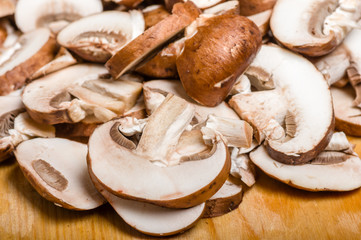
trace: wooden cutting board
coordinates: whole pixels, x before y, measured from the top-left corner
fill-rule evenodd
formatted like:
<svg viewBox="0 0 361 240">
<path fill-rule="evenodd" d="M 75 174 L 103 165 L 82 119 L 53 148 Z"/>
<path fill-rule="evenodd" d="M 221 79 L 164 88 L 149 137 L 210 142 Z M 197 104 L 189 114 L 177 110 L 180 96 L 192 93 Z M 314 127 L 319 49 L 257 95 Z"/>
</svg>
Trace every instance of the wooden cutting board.
<svg viewBox="0 0 361 240">
<path fill-rule="evenodd" d="M 295 189 L 274 180 L 259 172 L 257 184 L 246 191 L 243 201 L 238 209 L 224 216 L 211 219 L 203 219 L 192 229 L 180 235 L 173 237 L 179 239 L 307 239 L 361 239 L 361 190 L 343 193 L 326 192 L 320 193 L 313 193 Z M 95 210 L 84 212 L 79 212 L 62 209 L 43 199 L 31 186 L 24 177 L 15 160 L 13 159 L 0 164 L 0 239 L 112 239 L 149 239 L 151 238 L 137 232 L 125 224 L 109 205 L 105 205 Z M 356 151 L 360 156 L 361 152 L 361 139 L 350 138 L 353 143 L 357 144 Z"/>
</svg>

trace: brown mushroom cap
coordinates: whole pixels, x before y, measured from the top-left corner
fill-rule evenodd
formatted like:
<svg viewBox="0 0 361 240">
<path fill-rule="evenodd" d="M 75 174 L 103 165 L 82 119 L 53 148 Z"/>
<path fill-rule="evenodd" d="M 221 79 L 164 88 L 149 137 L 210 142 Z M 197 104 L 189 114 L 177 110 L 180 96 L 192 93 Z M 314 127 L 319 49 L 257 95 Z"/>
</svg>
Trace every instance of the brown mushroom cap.
<svg viewBox="0 0 361 240">
<path fill-rule="evenodd" d="M 216 106 L 224 100 L 231 90 L 237 78 L 245 71 L 256 55 L 261 45 L 262 38 L 257 26 L 251 21 L 245 17 L 233 15 L 221 15 L 206 19 L 197 28 L 195 32 L 191 37 L 187 37 L 183 51 L 176 61 L 178 72 L 184 88 L 188 95 L 196 101 L 203 105 L 210 106 Z"/>
<path fill-rule="evenodd" d="M 272 9 L 275 4 L 278 1 L 276 0 L 239 0 L 240 8 L 240 15 L 244 16 L 248 16 L 257 14 L 264 11 Z"/>
</svg>

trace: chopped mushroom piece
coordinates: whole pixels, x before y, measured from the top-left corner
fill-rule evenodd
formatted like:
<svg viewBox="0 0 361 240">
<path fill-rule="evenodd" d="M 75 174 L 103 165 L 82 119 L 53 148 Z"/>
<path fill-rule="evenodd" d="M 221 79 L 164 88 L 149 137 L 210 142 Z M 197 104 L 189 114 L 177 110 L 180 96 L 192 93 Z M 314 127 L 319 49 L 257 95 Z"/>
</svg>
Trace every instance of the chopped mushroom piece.
<svg viewBox="0 0 361 240">
<path fill-rule="evenodd" d="M 253 186 L 256 182 L 255 178 L 256 172 L 254 164 L 251 161 L 249 157 L 248 153 L 239 153 L 239 149 L 237 148 L 233 148 L 231 152 L 231 160 L 232 162 L 230 174 L 235 177 L 240 179 L 249 187 Z"/>
<path fill-rule="evenodd" d="M 39 194 L 56 205 L 62 207 L 75 210 L 86 210 L 93 209 L 101 205 L 105 202 L 104 198 L 97 192 L 88 174 L 86 161 L 87 151 L 87 145 L 65 139 L 57 138 L 52 138 L 48 139 L 42 138 L 38 138 L 23 142 L 18 146 L 14 152 L 18 163 L 24 175 Z"/>
<path fill-rule="evenodd" d="M 165 100 L 149 118 L 138 145 L 124 137 L 118 129 L 120 123 L 116 120 L 111 121 L 96 129 L 89 140 L 89 169 L 95 177 L 105 189 L 118 196 L 129 199 L 152 203 L 162 206 L 176 208 L 187 208 L 200 204 L 210 198 L 223 184 L 227 179 L 231 164 L 228 151 L 223 141 L 218 135 L 210 151 L 183 156 L 177 148 L 184 132 L 194 115 L 194 107 L 183 99 L 169 94 Z M 182 147 L 193 147 L 193 137 L 184 139 Z M 173 165 L 161 167 L 157 163 L 169 163 Z"/>
</svg>

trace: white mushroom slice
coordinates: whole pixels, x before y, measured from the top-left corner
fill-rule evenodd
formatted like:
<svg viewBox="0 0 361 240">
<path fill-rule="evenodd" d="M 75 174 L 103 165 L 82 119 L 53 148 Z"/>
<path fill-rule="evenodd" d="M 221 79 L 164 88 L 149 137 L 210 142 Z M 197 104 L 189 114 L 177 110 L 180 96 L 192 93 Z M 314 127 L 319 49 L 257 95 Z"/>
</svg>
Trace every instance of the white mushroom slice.
<svg viewBox="0 0 361 240">
<path fill-rule="evenodd" d="M 124 117 L 133 117 L 138 119 L 142 119 L 147 117 L 146 108 L 144 103 L 144 99 L 143 94 L 138 97 L 137 101 L 134 106 L 123 114 Z"/>
<path fill-rule="evenodd" d="M 57 23 L 63 25 L 55 27 L 58 30 L 65 26 L 69 23 L 82 17 L 96 13 L 101 12 L 103 9 L 102 2 L 99 0 L 79 0 L 75 1 L 69 0 L 34 0 L 30 1 L 26 0 L 19 0 L 16 6 L 15 17 L 15 22 L 19 29 L 23 32 L 28 32 L 40 27 L 48 27 Z"/>
<path fill-rule="evenodd" d="M 185 231 L 193 226 L 202 216 L 205 210 L 205 203 L 186 209 L 173 209 L 161 207 L 152 204 L 140 202 L 132 200 L 128 200 L 120 198 L 106 191 L 97 181 L 94 176 L 91 176 L 95 186 L 98 190 L 111 205 L 118 214 L 128 225 L 145 234 L 155 236 L 167 236 L 176 234 Z"/>
<path fill-rule="evenodd" d="M 144 31 L 144 21 L 142 13 L 136 10 L 130 12 L 108 11 L 85 17 L 71 23 L 59 32 L 57 39 L 58 43 L 74 52 L 86 60 L 94 62 L 99 62 L 104 63 L 121 48 L 130 41 L 135 38 Z M 139 14 L 139 17 L 134 16 Z"/>
<path fill-rule="evenodd" d="M 350 145 L 344 132 L 335 132 L 332 136 L 332 137 L 328 145 L 325 149 L 325 151 L 341 151 L 348 150 L 350 149 Z"/>
<path fill-rule="evenodd" d="M 16 43 L 21 34 L 20 31 L 16 30 L 15 28 L 7 18 L 0 20 L 0 55 L 3 55 L 5 51 Z M 0 65 L 2 61 L 2 60 L 0 60 Z M 2 57 L 0 57 L 0 59 L 2 59 Z"/>
<path fill-rule="evenodd" d="M 18 146 L 14 152 L 19 165 L 25 176 L 40 195 L 57 205 L 65 208 L 77 210 L 86 210 L 95 208 L 103 204 L 104 200 L 94 187 L 87 171 L 87 165 L 86 161 L 87 151 L 87 146 L 84 144 L 64 139 L 58 138 L 44 139 L 46 138 L 38 138 L 23 142 Z"/>
<path fill-rule="evenodd" d="M 232 183 L 231 181 L 227 180 L 223 185 L 219 191 L 215 194 L 208 200 L 206 202 L 206 208 L 203 218 L 210 218 L 220 216 L 232 211 L 233 210 L 237 209 L 242 200 L 243 196 L 242 186 L 238 184 Z"/>
<path fill-rule="evenodd" d="M 119 123 L 115 120 L 104 124 L 96 129 L 89 140 L 89 169 L 105 189 L 120 197 L 151 203 L 162 206 L 176 208 L 187 208 L 200 204 L 210 198 L 223 184 L 227 179 L 230 167 L 230 160 L 228 150 L 218 135 L 210 152 L 191 157 L 192 161 L 181 162 L 177 165 L 161 167 L 151 162 L 159 162 L 166 163 L 170 160 L 174 161 L 173 156 L 181 135 L 193 117 L 194 109 L 188 102 L 170 94 L 166 99 L 149 118 L 148 122 L 144 129 L 142 136 L 137 146 L 121 134 L 118 129 Z"/>
<path fill-rule="evenodd" d="M 15 10 L 16 2 L 16 0 L 0 0 L 0 18 L 3 17 L 8 16 L 14 14 Z"/>
<path fill-rule="evenodd" d="M 323 165 L 317 164 L 289 165 L 281 163 L 271 158 L 268 154 L 265 146 L 262 145 L 254 151 L 250 153 L 251 160 L 268 175 L 285 183 L 294 187 L 311 191 L 349 191 L 361 187 L 361 161 L 359 157 L 350 155 L 343 161 L 339 163 Z"/>
<path fill-rule="evenodd" d="M 30 78 L 31 79 L 35 79 L 40 77 L 62 69 L 77 63 L 77 61 L 71 54 L 68 50 L 62 47 L 61 47 L 57 54 L 53 60 L 42 67 L 33 74 Z"/>
<path fill-rule="evenodd" d="M 327 54 L 336 48 L 343 40 L 351 29 L 356 26 L 356 22 L 361 18 L 361 2 L 353 0 L 299 0 L 293 1 L 283 0 L 279 0 L 274 7 L 270 25 L 274 37 L 284 45 L 293 50 L 311 56 L 319 56 Z"/>
<path fill-rule="evenodd" d="M 251 147 L 252 140 L 253 136 L 253 130 L 251 126 L 245 121 L 237 119 L 226 118 L 217 116 L 211 114 L 206 121 L 204 127 L 200 130 L 204 133 L 203 137 L 206 143 L 215 138 L 213 136 L 207 136 L 203 131 L 204 128 L 209 128 L 214 130 L 222 134 L 222 135 L 226 140 L 228 147 L 240 147 L 247 148 Z"/>
<path fill-rule="evenodd" d="M 208 107 L 200 105 L 189 98 L 184 90 L 180 81 L 174 80 L 152 80 L 144 83 L 143 87 L 145 102 L 146 107 L 150 113 L 154 111 L 163 101 L 165 99 L 164 94 L 171 93 L 184 99 L 188 102 L 193 104 L 195 108 L 195 123 L 199 123 L 203 122 L 207 119 L 208 115 L 213 114 L 216 116 L 225 117 L 235 119 L 239 119 L 238 115 L 229 107 L 227 103 L 223 102 L 215 107 Z"/>
<path fill-rule="evenodd" d="M 232 0 L 230 1 L 226 1 L 218 4 L 212 7 L 208 8 L 203 11 L 203 14 L 212 14 L 216 15 L 229 14 L 239 14 L 239 1 Z"/>
<path fill-rule="evenodd" d="M 25 112 L 26 113 L 20 113 L 14 120 L 14 129 L 20 133 L 31 137 L 55 138 L 55 129 L 54 127 L 50 125 L 40 124 L 31 119 L 29 115 Z"/>
<path fill-rule="evenodd" d="M 256 172 L 254 164 L 250 161 L 250 159 L 248 155 L 248 153 L 239 153 L 239 149 L 237 148 L 233 148 L 231 154 L 231 160 L 232 162 L 230 174 L 235 177 L 240 179 L 249 187 L 253 186 L 255 184 L 256 180 L 255 181 Z"/>
<path fill-rule="evenodd" d="M 234 95 L 240 93 L 247 93 L 251 92 L 251 84 L 249 78 L 244 74 L 242 74 L 236 81 L 230 93 L 230 95 Z"/>
<path fill-rule="evenodd" d="M 253 15 L 251 15 L 247 17 L 254 22 L 257 25 L 261 32 L 262 36 L 264 36 L 268 33 L 270 20 L 272 13 L 272 9 L 271 11 L 270 9 Z"/>
<path fill-rule="evenodd" d="M 172 14 L 144 32 L 144 33 L 126 45 L 107 61 L 106 66 L 111 74 L 116 79 L 125 73 L 135 68 L 140 64 L 155 51 L 165 45 L 193 21 L 199 16 L 199 10 L 191 1 L 189 2 L 176 4 L 172 11 Z"/>
<path fill-rule="evenodd" d="M 46 76 L 35 81 L 26 86 L 22 98 L 24 103 L 28 110 L 30 116 L 36 121 L 40 123 L 54 124 L 61 123 L 69 123 L 83 121 L 90 123 L 108 121 L 113 118 L 120 115 L 131 108 L 135 103 L 142 89 L 142 84 L 137 82 L 123 80 L 115 81 L 104 76 L 107 72 L 105 68 L 99 65 L 85 64 L 74 65 Z"/>
<path fill-rule="evenodd" d="M 354 107 L 353 102 L 355 96 L 355 92 L 351 86 L 347 86 L 342 88 L 331 87 L 331 90 L 333 99 L 334 109 L 336 124 L 336 129 L 344 132 L 349 135 L 356 136 L 361 136 L 361 109 Z"/>
<path fill-rule="evenodd" d="M 106 2 L 112 2 L 116 3 L 120 5 L 120 9 L 123 9 L 124 7 L 129 8 L 134 8 L 138 6 L 139 4 L 143 2 L 143 0 L 103 0 Z"/>
<path fill-rule="evenodd" d="M 13 46 L 17 49 L 10 54 L 7 60 L 2 62 L 0 66 L 0 95 L 6 95 L 12 91 L 20 88 L 24 85 L 26 80 L 34 73 L 44 65 L 51 61 L 54 57 L 57 49 L 55 39 L 51 35 L 50 31 L 44 28 L 41 28 L 23 35 L 19 38 L 18 42 Z"/>
<path fill-rule="evenodd" d="M 317 156 L 327 145 L 331 136 L 334 125 L 334 120 L 331 94 L 327 83 L 320 72 L 316 69 L 312 63 L 300 56 L 277 46 L 273 46 L 264 45 L 253 62 L 252 66 L 259 68 L 272 76 L 275 86 L 275 90 L 254 92 L 247 94 L 239 94 L 232 97 L 230 104 L 242 118 L 258 129 L 260 132 L 266 136 L 267 144 L 267 150 L 272 157 L 278 161 L 289 164 L 301 164 L 309 161 Z M 252 103 L 259 103 L 251 108 Z M 284 130 L 283 123 L 286 125 Z"/>
</svg>

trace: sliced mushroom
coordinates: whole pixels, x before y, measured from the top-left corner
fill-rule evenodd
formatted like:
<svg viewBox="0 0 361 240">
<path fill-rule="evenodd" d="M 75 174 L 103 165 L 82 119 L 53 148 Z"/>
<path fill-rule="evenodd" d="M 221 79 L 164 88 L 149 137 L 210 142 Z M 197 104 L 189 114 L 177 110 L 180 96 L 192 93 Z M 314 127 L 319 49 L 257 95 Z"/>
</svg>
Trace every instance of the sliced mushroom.
<svg viewBox="0 0 361 240">
<path fill-rule="evenodd" d="M 121 134 L 118 129 L 119 123 L 115 120 L 104 124 L 95 130 L 89 140 L 89 169 L 104 188 L 117 196 L 124 198 L 153 203 L 162 206 L 176 208 L 187 208 L 200 204 L 210 198 L 223 184 L 227 179 L 230 167 L 230 160 L 228 150 L 219 136 L 215 139 L 211 150 L 207 153 L 202 152 L 188 157 L 189 161 L 180 162 L 184 157 L 175 150 L 182 134 L 194 115 L 194 107 L 182 99 L 173 95 L 169 95 L 165 100 L 149 118 L 139 142 L 137 146 Z M 173 166 L 161 167 L 158 163 L 166 164 L 171 162 Z"/>
<path fill-rule="evenodd" d="M 212 14 L 216 15 L 231 14 L 240 15 L 240 8 L 239 1 L 232 0 L 230 1 L 226 1 L 218 4 L 210 8 L 204 10 L 203 13 L 206 14 Z"/>
<path fill-rule="evenodd" d="M 51 35 L 50 31 L 44 28 L 41 28 L 23 35 L 19 38 L 18 42 L 14 47 L 16 50 L 4 61 L 0 65 L 0 95 L 5 95 L 17 89 L 21 88 L 29 77 L 44 65 L 51 61 L 54 57 L 57 49 L 55 39 Z"/>
<path fill-rule="evenodd" d="M 143 2 L 143 0 L 103 0 L 106 2 L 112 2 L 116 3 L 120 5 L 120 7 L 124 6 L 128 8 L 134 8 L 138 6 L 139 4 Z"/>
<path fill-rule="evenodd" d="M 234 119 L 239 119 L 238 115 L 231 109 L 227 103 L 223 102 L 215 107 L 206 107 L 198 104 L 188 97 L 184 90 L 180 81 L 174 80 L 155 80 L 151 81 L 144 82 L 143 88 L 145 104 L 149 113 L 151 113 L 164 101 L 166 93 L 171 93 L 186 100 L 187 102 L 192 103 L 195 108 L 195 116 L 193 120 L 194 124 L 204 122 L 208 117 L 208 115 L 213 114 L 216 116 L 224 117 Z"/>
<path fill-rule="evenodd" d="M 277 1 L 278 0 L 239 0 L 240 6 L 240 15 L 247 16 L 255 15 L 256 14 L 269 10 L 273 9 L 274 6 Z"/>
<path fill-rule="evenodd" d="M 352 87 L 348 85 L 347 87 L 341 88 L 331 87 L 332 96 L 333 98 L 334 110 L 336 122 L 336 129 L 344 132 L 349 135 L 356 136 L 361 136 L 361 110 L 353 105 L 353 100 L 355 97 L 355 93 Z"/>
<path fill-rule="evenodd" d="M 0 18 L 3 17 L 8 16 L 14 14 L 15 10 L 16 2 L 16 0 L 0 0 Z"/>
<path fill-rule="evenodd" d="M 186 3 L 180 3 L 175 5 L 173 9 L 172 14 L 144 32 L 145 33 L 130 42 L 114 55 L 106 64 L 106 66 L 111 74 L 116 79 L 128 71 L 136 67 L 144 60 L 148 57 L 155 51 L 165 45 L 178 34 L 194 20 L 199 16 L 199 9 L 191 1 Z"/>
<path fill-rule="evenodd" d="M 147 29 L 155 25 L 170 15 L 170 13 L 165 9 L 163 5 L 150 5 L 142 10 L 144 16 L 145 28 L 146 29 Z"/>
<path fill-rule="evenodd" d="M 107 200 L 122 219 L 133 228 L 145 234 L 155 236 L 168 236 L 183 232 L 195 225 L 197 221 L 201 218 L 205 210 L 205 203 L 186 209 L 173 209 L 161 207 L 152 204 L 119 198 L 105 190 L 97 181 L 93 175 L 92 178 L 94 184 L 98 190 Z"/>
<path fill-rule="evenodd" d="M 221 103 L 229 93 L 238 77 L 244 72 L 258 52 L 261 44 L 261 35 L 256 25 L 251 21 L 245 17 L 234 15 L 221 15 L 203 19 L 201 18 L 192 24 L 187 31 L 185 45 L 181 54 L 176 61 L 178 73 L 185 90 L 190 97 L 201 104 L 207 106 L 215 106 Z"/>
<path fill-rule="evenodd" d="M 85 64 L 74 65 L 46 76 L 35 81 L 26 86 L 23 93 L 22 99 L 31 117 L 37 122 L 51 124 L 80 122 L 93 123 L 105 122 L 122 114 L 133 107 L 142 89 L 142 83 L 124 80 L 115 81 L 103 75 L 108 73 L 105 68 L 99 65 Z"/>
<path fill-rule="evenodd" d="M 278 161 L 288 164 L 300 164 L 305 163 L 316 157 L 327 145 L 331 136 L 334 125 L 333 109 L 331 95 L 328 85 L 319 71 L 315 68 L 313 64 L 302 57 L 291 52 L 274 45 L 264 45 L 253 62 L 252 66 L 260 69 L 272 78 L 275 86 L 275 90 L 253 92 L 246 94 L 239 94 L 232 97 L 230 104 L 235 110 L 241 118 L 247 121 L 257 129 L 261 136 L 265 135 L 267 142 L 267 150 L 271 157 Z"/>
<path fill-rule="evenodd" d="M 58 43 L 74 52 L 84 59 L 90 61 L 104 63 L 114 54 L 127 43 L 141 34 L 144 30 L 144 21 L 142 12 L 135 10 L 129 12 L 113 11 L 108 11 L 85 17 L 71 23 L 59 32 L 57 39 Z"/>
<path fill-rule="evenodd" d="M 102 3 L 100 0 L 79 0 L 75 1 L 69 0 L 34 0 L 30 1 L 26 0 L 19 0 L 16 6 L 15 17 L 16 24 L 22 32 L 28 32 L 40 27 L 45 27 L 49 28 L 56 33 L 71 22 L 85 16 L 100 12 L 103 10 Z"/>
<path fill-rule="evenodd" d="M 8 58 L 7 57 L 3 55 L 9 55 L 9 49 L 11 53 L 10 48 L 15 45 L 19 38 L 21 34 L 21 32 L 17 30 L 9 20 L 5 18 L 5 19 L 0 20 L 0 64 L 5 61 L 4 58 Z"/>
<path fill-rule="evenodd" d="M 216 194 L 213 195 L 206 203 L 206 210 L 203 217 L 206 218 L 210 218 L 220 216 L 232 211 L 233 210 L 237 209 L 241 202 L 243 197 L 242 186 L 234 183 L 228 180 L 227 180 Z"/>
<path fill-rule="evenodd" d="M 241 179 L 241 181 L 245 183 L 248 187 L 250 187 L 254 185 L 256 181 L 255 176 L 256 178 L 256 170 L 254 165 L 250 159 L 248 153 L 252 151 L 254 148 L 258 146 L 259 145 L 254 144 L 252 148 L 249 148 L 248 152 L 244 153 L 238 148 L 233 148 L 231 152 L 231 158 L 232 162 L 231 169 L 230 173 L 233 177 Z"/>
<path fill-rule="evenodd" d="M 270 20 L 272 14 L 272 10 L 266 10 L 256 14 L 248 16 L 248 18 L 254 22 L 258 27 L 259 28 L 262 35 L 263 36 L 264 36 L 268 33 Z"/>
<path fill-rule="evenodd" d="M 54 59 L 42 67 L 33 74 L 30 78 L 32 80 L 59 70 L 65 68 L 74 64 L 78 62 L 77 61 L 71 54 L 68 50 L 62 47 L 61 47 L 58 52 Z"/>
<path fill-rule="evenodd" d="M 352 0 L 300 0 L 294 1 L 278 0 L 273 10 L 270 24 L 272 32 L 275 38 L 285 46 L 294 51 L 310 56 L 320 56 L 331 52 L 341 43 L 351 29 L 356 26 L 356 22 L 360 20 L 361 16 L 361 2 Z"/>
<path fill-rule="evenodd" d="M 252 161 L 268 175 L 285 183 L 294 187 L 311 191 L 349 191 L 361 187 L 361 159 L 356 155 L 334 151 L 325 151 L 320 153 L 317 160 L 314 160 L 309 163 L 297 166 L 284 164 L 271 158 L 268 154 L 266 148 L 262 145 L 254 151 L 249 154 Z"/>
<path fill-rule="evenodd" d="M 56 137 L 66 138 L 72 140 L 86 139 L 87 138 L 92 134 L 95 129 L 100 124 L 90 123 L 89 124 L 82 122 L 78 122 L 80 123 L 64 123 L 53 125 L 56 129 Z"/>
</svg>

